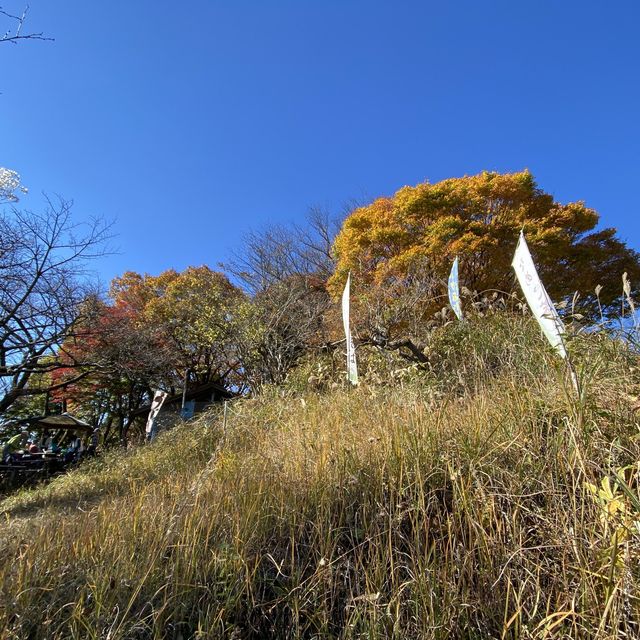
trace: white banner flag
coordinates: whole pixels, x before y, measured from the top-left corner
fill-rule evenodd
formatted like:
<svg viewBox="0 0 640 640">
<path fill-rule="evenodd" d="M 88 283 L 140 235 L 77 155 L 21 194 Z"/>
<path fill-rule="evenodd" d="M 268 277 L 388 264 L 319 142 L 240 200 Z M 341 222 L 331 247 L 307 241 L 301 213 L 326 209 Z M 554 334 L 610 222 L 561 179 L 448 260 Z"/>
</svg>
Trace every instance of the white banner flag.
<svg viewBox="0 0 640 640">
<path fill-rule="evenodd" d="M 566 358 L 567 354 L 563 338 L 565 331 L 564 325 L 559 315 L 539 277 L 523 233 L 521 231 L 512 264 L 527 302 L 532 312 L 550 343 L 562 358 Z"/>
<path fill-rule="evenodd" d="M 458 257 L 456 257 L 453 264 L 448 280 L 448 292 L 450 305 L 459 320 L 462 321 L 463 317 L 461 306 L 459 291 L 459 279 L 458 275 L 459 265 Z"/>
<path fill-rule="evenodd" d="M 342 306 L 343 322 L 346 339 L 347 355 L 347 378 L 351 384 L 358 385 L 358 377 L 355 350 L 354 351 L 350 328 L 350 272 L 347 281 L 342 298 Z"/>
<path fill-rule="evenodd" d="M 168 395 L 167 393 L 160 390 L 156 390 L 151 406 L 145 430 L 147 434 L 151 433 L 153 426 L 155 420 L 164 402 Z"/>
</svg>

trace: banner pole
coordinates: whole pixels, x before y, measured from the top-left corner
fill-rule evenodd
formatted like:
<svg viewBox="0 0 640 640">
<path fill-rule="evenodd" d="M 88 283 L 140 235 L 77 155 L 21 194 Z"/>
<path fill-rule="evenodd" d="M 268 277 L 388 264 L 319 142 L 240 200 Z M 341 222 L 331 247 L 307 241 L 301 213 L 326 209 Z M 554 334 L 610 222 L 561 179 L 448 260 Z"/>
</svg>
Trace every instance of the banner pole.
<svg viewBox="0 0 640 640">
<path fill-rule="evenodd" d="M 578 400 L 581 396 L 581 390 L 579 382 L 576 371 L 574 367 L 568 352 L 567 353 L 566 362 L 569 373 L 572 383 L 574 389 L 576 393 Z"/>
<path fill-rule="evenodd" d="M 227 416 L 228 406 L 227 408 L 228 401 L 224 399 L 223 410 L 223 435 L 227 436 L 226 435 L 227 423 Z"/>
<path fill-rule="evenodd" d="M 187 368 L 186 367 L 184 378 L 183 387 L 182 400 L 181 409 L 181 413 L 184 413 L 185 403 L 186 403 L 187 383 L 189 369 Z"/>
</svg>

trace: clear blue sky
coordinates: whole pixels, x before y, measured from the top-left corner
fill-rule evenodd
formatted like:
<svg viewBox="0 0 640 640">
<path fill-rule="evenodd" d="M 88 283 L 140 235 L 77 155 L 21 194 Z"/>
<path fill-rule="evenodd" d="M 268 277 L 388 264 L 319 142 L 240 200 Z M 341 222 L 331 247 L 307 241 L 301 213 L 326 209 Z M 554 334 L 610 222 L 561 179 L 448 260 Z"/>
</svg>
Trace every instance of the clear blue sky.
<svg viewBox="0 0 640 640">
<path fill-rule="evenodd" d="M 181 3 L 162 0 L 32 0 L 27 28 L 53 36 L 56 42 L 25 42 L 16 46 L 0 45 L 0 165 L 19 171 L 31 192 L 22 203 L 31 208 L 40 207 L 42 190 L 75 199 L 78 217 L 96 214 L 115 219 L 120 254 L 102 260 L 99 270 L 105 281 L 127 269 L 153 273 L 203 262 L 214 266 L 238 246 L 244 231 L 277 221 L 300 220 L 311 205 L 339 212 L 346 202 L 389 195 L 403 185 L 490 170 L 511 171 L 530 168 L 543 188 L 563 202 L 580 199 L 599 211 L 604 225 L 618 227 L 622 239 L 639 249 L 640 120 L 640 1 L 615 2 L 560 0 L 414 2 L 328 1 L 196 1 Z M 4 10 L 19 10 L 25 2 L 2 0 Z"/>
</svg>

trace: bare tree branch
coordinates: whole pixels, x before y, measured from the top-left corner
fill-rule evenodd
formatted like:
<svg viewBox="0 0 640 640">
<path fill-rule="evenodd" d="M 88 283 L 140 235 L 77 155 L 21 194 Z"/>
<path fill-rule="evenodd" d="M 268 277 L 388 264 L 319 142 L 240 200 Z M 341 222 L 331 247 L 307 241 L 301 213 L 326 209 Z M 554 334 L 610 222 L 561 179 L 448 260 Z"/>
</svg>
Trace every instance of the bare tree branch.
<svg viewBox="0 0 640 640">
<path fill-rule="evenodd" d="M 240 281 L 246 290 L 253 294 L 261 292 L 296 275 L 314 276 L 324 281 L 332 274 L 335 265 L 332 250 L 333 241 L 341 225 L 341 219 L 335 219 L 321 209 L 312 207 L 307 214 L 305 224 L 301 225 L 274 225 L 257 232 L 251 232 L 244 237 L 242 248 L 233 255 L 231 262 L 222 266 Z"/>
<path fill-rule="evenodd" d="M 0 16 L 4 17 L 10 21 L 10 25 L 0 38 L 0 43 L 7 42 L 15 44 L 21 40 L 34 40 L 53 41 L 54 39 L 46 36 L 41 32 L 36 32 L 26 33 L 22 31 L 26 20 L 30 5 L 26 5 L 23 11 L 20 15 L 14 15 L 6 11 L 0 5 Z"/>
<path fill-rule="evenodd" d="M 0 414 L 9 408 L 19 397 L 47 392 L 46 385 L 28 388 L 33 375 L 49 373 L 62 365 L 55 358 L 63 342 L 75 334 L 84 316 L 91 311 L 90 299 L 96 294 L 86 280 L 87 262 L 105 254 L 105 243 L 109 236 L 109 226 L 98 220 L 94 220 L 83 226 L 74 222 L 71 217 L 71 202 L 47 199 L 47 208 L 41 213 L 15 209 L 0 214 Z M 66 362 L 65 367 L 77 366 L 75 362 Z"/>
</svg>

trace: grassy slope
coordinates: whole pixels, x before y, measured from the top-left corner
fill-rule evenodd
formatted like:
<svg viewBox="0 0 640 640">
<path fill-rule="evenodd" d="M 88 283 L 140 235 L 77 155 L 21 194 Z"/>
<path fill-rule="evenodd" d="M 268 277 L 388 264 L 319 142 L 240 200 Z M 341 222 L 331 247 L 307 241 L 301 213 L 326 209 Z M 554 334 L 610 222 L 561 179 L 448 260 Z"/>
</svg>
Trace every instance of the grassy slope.
<svg viewBox="0 0 640 640">
<path fill-rule="evenodd" d="M 219 413 L 167 434 L 154 445 L 122 454 L 113 453 L 38 490 L 18 494 L 0 503 L 4 519 L 0 542 L 5 561 L 0 569 L 0 626 L 6 638 L 331 638 L 639 637 L 637 621 L 639 573 L 638 422 L 628 399 L 637 389 L 636 357 L 622 344 L 601 336 L 582 337 L 573 343 L 585 389 L 581 401 L 574 398 L 535 329 L 526 321 L 496 317 L 473 326 L 450 326 L 433 337 L 430 375 L 395 371 L 396 383 L 320 393 L 272 391 L 232 406 L 225 434 Z M 609 496 L 605 481 L 626 465 L 634 465 L 612 489 Z M 370 378 L 381 369 L 371 360 Z"/>
</svg>

